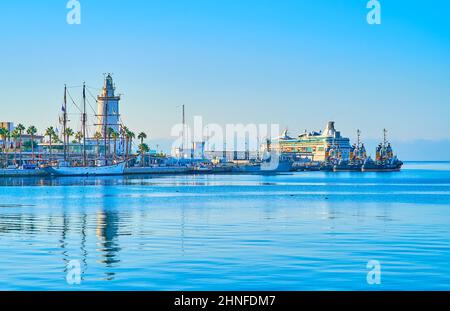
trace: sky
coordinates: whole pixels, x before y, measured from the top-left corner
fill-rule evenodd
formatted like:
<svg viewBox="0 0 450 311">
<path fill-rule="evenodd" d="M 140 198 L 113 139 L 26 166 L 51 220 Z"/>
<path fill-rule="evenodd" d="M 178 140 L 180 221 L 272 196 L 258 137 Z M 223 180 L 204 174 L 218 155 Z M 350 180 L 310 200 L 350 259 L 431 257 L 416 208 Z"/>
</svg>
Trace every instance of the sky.
<svg viewBox="0 0 450 311">
<path fill-rule="evenodd" d="M 84 80 L 95 95 L 103 83 L 103 73 L 112 72 L 118 93 L 122 94 L 121 111 L 123 122 L 136 132 L 145 131 L 153 139 L 170 138 L 170 128 L 181 119 L 180 106 L 185 105 L 189 122 L 196 115 L 203 116 L 204 123 L 277 123 L 294 135 L 306 130 L 321 130 L 328 120 L 333 120 L 344 135 L 354 138 L 357 128 L 361 129 L 364 139 L 379 139 L 383 128 L 388 128 L 390 139 L 411 144 L 415 140 L 450 143 L 450 132 L 447 125 L 450 113 L 450 2 L 442 0 L 418 1 L 396 0 L 381 0 L 381 25 L 368 25 L 366 0 L 271 0 L 81 0 L 81 25 L 67 24 L 67 0 L 2 1 L 0 5 L 0 120 L 33 125 L 42 130 L 51 125 L 56 126 L 66 83 L 75 100 L 79 100 L 80 86 Z M 72 122 L 79 124 L 78 116 L 73 115 Z"/>
</svg>

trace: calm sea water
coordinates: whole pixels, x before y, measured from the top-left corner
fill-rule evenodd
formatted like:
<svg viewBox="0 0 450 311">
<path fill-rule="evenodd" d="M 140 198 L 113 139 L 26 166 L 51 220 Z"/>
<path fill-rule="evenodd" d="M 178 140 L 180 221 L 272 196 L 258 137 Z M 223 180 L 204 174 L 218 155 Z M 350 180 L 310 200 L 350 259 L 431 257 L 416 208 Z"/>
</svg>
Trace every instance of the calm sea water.
<svg viewBox="0 0 450 311">
<path fill-rule="evenodd" d="M 450 163 L 408 163 L 401 173 L 330 173 L 312 172 L 272 176 L 230 175 L 36 179 L 0 179 L 0 289 L 89 290 L 314 290 L 414 290 L 450 290 Z M 369 285 L 366 280 L 368 260 L 378 260 L 381 265 L 381 285 Z M 67 281 L 67 263 L 73 260 L 81 264 L 81 285 L 70 285 Z"/>
</svg>

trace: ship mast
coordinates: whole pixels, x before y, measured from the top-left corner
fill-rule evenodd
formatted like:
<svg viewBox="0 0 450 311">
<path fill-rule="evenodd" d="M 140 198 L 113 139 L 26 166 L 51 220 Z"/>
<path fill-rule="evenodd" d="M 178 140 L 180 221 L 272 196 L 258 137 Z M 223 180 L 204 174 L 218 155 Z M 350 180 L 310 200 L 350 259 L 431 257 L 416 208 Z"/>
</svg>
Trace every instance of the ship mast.
<svg viewBox="0 0 450 311">
<path fill-rule="evenodd" d="M 259 161 L 260 159 L 260 141 L 259 137 L 260 138 L 258 134 L 256 138 L 257 140 L 257 144 L 256 149 L 257 147 L 256 154 L 256 160 Z"/>
<path fill-rule="evenodd" d="M 86 145 L 86 100 L 85 87 L 85 83 L 83 83 L 83 107 L 82 124 L 83 142 L 83 165 L 86 166 L 87 166 L 87 162 Z"/>
<path fill-rule="evenodd" d="M 105 89 L 106 87 L 105 102 L 103 116 L 103 120 L 104 126 L 103 130 L 104 146 L 105 161 L 105 165 L 108 165 L 107 139 L 108 131 L 109 118 L 108 114 L 108 95 L 109 97 L 107 86 L 107 82 L 105 77 Z"/>
<path fill-rule="evenodd" d="M 357 133 L 357 148 L 359 151 L 360 147 L 360 140 L 361 132 L 358 128 Z"/>
<path fill-rule="evenodd" d="M 383 142 L 384 148 L 387 144 L 387 130 L 385 129 L 383 129 Z"/>
<path fill-rule="evenodd" d="M 63 141 L 64 147 L 63 145 L 64 153 L 64 160 L 66 163 L 67 159 L 67 144 L 68 144 L 66 132 L 67 130 L 67 87 L 65 84 L 64 89 L 64 97 L 63 116 Z"/>
<path fill-rule="evenodd" d="M 227 159 L 227 153 L 226 149 L 227 147 L 226 142 L 223 142 L 223 155 L 222 155 L 226 163 Z"/>
</svg>

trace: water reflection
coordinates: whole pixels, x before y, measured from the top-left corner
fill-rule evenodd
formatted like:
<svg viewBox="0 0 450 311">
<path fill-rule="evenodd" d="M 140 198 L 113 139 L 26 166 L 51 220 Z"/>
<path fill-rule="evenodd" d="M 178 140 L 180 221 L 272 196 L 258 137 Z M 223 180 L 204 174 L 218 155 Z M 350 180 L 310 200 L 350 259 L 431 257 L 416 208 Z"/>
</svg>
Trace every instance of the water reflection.
<svg viewBox="0 0 450 311">
<path fill-rule="evenodd" d="M 99 243 L 99 250 L 101 257 L 100 262 L 104 264 L 108 268 L 113 268 L 116 264 L 120 262 L 118 257 L 118 253 L 121 249 L 118 242 L 119 222 L 119 215 L 117 212 L 109 211 L 101 211 L 97 213 L 97 224 L 96 233 Z M 108 269 L 106 273 L 106 279 L 110 280 L 114 279 L 115 274 L 112 269 Z"/>
<path fill-rule="evenodd" d="M 88 240 L 89 236 L 96 237 L 96 249 L 97 262 L 102 264 L 106 268 L 105 279 L 110 280 L 114 279 L 115 273 L 113 272 L 120 260 L 118 255 L 121 249 L 119 245 L 119 235 L 122 216 L 127 218 L 127 212 L 120 214 L 115 208 L 117 198 L 106 195 L 101 196 L 103 200 L 100 205 L 92 206 L 82 194 L 75 202 L 66 195 L 46 209 L 32 204 L 23 204 L 5 203 L 0 206 L 0 239 L 7 235 L 7 240 L 12 241 L 16 239 L 30 242 L 26 244 L 31 245 L 37 241 L 41 244 L 48 243 L 47 254 L 58 253 L 61 261 L 62 278 L 65 278 L 67 271 L 67 264 L 72 260 L 79 260 L 81 264 L 81 275 L 82 281 L 88 268 L 89 256 L 89 250 Z M 107 188 L 99 188 L 100 193 L 105 193 Z M 54 238 L 56 248 L 50 246 Z M 50 193 L 48 200 L 52 201 Z M 27 251 L 26 248 L 19 251 Z M 123 234 L 127 234 L 126 229 Z"/>
<path fill-rule="evenodd" d="M 67 264 L 70 260 L 69 255 L 69 251 L 67 250 L 68 242 L 66 241 L 69 229 L 69 221 L 67 216 L 64 212 L 62 216 L 63 220 L 62 228 L 61 232 L 61 236 L 59 240 L 59 245 L 61 249 L 62 261 L 63 259 L 64 274 L 68 273 L 67 272 Z"/>
<path fill-rule="evenodd" d="M 81 236 L 81 248 L 82 268 L 81 279 L 84 280 L 84 275 L 88 267 L 87 260 L 88 253 L 86 244 L 87 242 L 87 217 L 88 217 L 86 213 L 83 213 L 82 217 Z"/>
<path fill-rule="evenodd" d="M 21 178 L 13 177 L 0 177 L 0 195 L 7 190 L 1 187 L 14 187 L 35 186 L 39 187 L 54 186 L 117 186 L 121 185 L 138 186 L 171 186 L 175 187 L 184 186 L 228 186 L 232 185 L 239 186 L 267 186 L 267 187 L 300 185 L 307 186 L 333 186 L 346 188 L 350 185 L 355 185 L 395 187 L 401 187 L 405 185 L 439 185 L 447 187 L 450 183 L 450 171 L 441 169 L 441 165 L 450 165 L 450 163 L 438 164 L 432 164 L 435 169 L 428 170 L 429 165 L 423 164 L 407 165 L 400 173 L 367 173 L 363 174 L 357 173 L 302 172 L 293 174 L 269 175 L 232 175 L 228 174 L 222 175 L 139 175 L 117 176 L 77 177 L 25 177 Z M 407 167 L 414 167 L 414 170 Z"/>
<path fill-rule="evenodd" d="M 205 289 L 210 290 L 231 288 L 278 289 L 365 289 L 365 277 L 351 277 L 360 268 L 365 269 L 365 259 L 380 258 L 395 265 L 390 266 L 393 283 L 386 282 L 386 289 L 400 289 L 427 284 L 440 284 L 437 289 L 448 289 L 450 250 L 448 246 L 450 212 L 448 208 L 450 186 L 445 184 L 450 178 L 450 172 L 440 173 L 440 180 L 427 170 L 421 177 L 406 171 L 397 175 L 383 175 L 376 186 L 373 180 L 363 181 L 360 174 L 335 175 L 320 179 L 320 175 L 270 176 L 218 176 L 192 177 L 186 176 L 77 178 L 4 180 L 0 182 L 14 187 L 0 187 L 0 290 L 13 283 L 24 289 L 39 285 L 44 289 L 66 289 L 65 268 L 68 261 L 79 260 L 82 268 L 82 289 Z M 410 270 L 418 275 L 418 285 L 407 281 Z M 26 267 L 31 261 L 40 268 L 30 272 Z M 404 288 L 397 285 L 405 279 Z M 424 179 L 428 180 L 425 186 L 420 185 Z M 421 195 L 412 196 L 413 190 Z"/>
</svg>

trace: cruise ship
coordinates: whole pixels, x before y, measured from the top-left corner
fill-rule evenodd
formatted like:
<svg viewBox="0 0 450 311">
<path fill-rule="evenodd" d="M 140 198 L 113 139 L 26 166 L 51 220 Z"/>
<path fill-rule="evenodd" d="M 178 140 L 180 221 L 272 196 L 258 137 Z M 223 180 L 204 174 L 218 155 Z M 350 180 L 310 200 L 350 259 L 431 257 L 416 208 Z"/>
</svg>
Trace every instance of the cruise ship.
<svg viewBox="0 0 450 311">
<path fill-rule="evenodd" d="M 330 152 L 330 148 L 333 147 L 333 150 L 338 150 L 341 158 L 349 158 L 351 149 L 350 139 L 341 135 L 341 132 L 336 130 L 334 121 L 329 121 L 324 130 L 319 132 L 314 131 L 310 132 L 305 131 L 296 138 L 289 137 L 287 129 L 284 131 L 281 136 L 272 139 L 272 148 L 277 151 L 285 155 L 299 156 L 307 158 L 314 162 L 326 162 Z"/>
<path fill-rule="evenodd" d="M 341 172 L 399 171 L 403 164 L 393 153 L 392 148 L 386 137 L 387 131 L 384 129 L 384 141 L 376 148 L 376 156 L 375 160 L 367 156 L 366 146 L 361 141 L 361 131 L 357 130 L 357 140 L 356 144 L 350 145 L 350 139 L 342 136 L 340 132 L 335 130 L 335 122 L 331 121 L 327 123 L 324 131 L 316 132 L 305 132 L 301 134 L 296 138 L 290 137 L 286 129 L 279 137 L 271 139 L 271 148 L 278 151 L 283 155 L 295 159 L 294 167 L 299 171 L 311 171 L 313 170 Z"/>
</svg>

